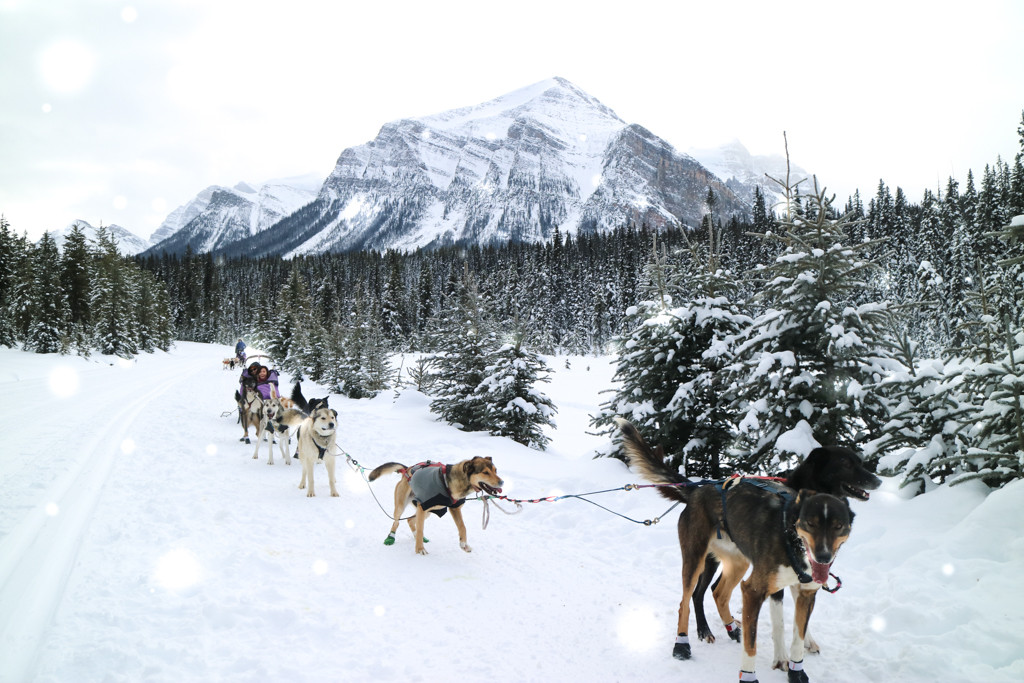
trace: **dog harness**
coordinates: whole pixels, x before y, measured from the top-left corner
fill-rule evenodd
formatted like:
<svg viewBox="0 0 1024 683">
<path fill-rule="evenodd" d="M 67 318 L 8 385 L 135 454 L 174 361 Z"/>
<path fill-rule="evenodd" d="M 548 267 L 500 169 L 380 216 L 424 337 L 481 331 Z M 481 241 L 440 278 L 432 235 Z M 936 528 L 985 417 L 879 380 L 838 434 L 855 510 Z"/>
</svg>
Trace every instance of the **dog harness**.
<svg viewBox="0 0 1024 683">
<path fill-rule="evenodd" d="M 456 499 L 452 496 L 448 486 L 446 474 L 451 465 L 427 461 L 413 466 L 403 473 L 410 485 L 413 495 L 413 500 L 425 510 L 433 507 L 438 509 L 430 510 L 439 517 L 445 516 L 448 508 L 457 508 L 465 504 L 465 499 Z"/>
<path fill-rule="evenodd" d="M 318 451 L 318 459 L 322 460 L 325 455 L 327 450 L 326 446 L 320 446 L 317 442 L 315 438 L 316 434 L 314 433 L 311 439 L 311 441 Z M 296 436 L 297 442 L 301 435 L 301 427 L 296 430 Z"/>
<path fill-rule="evenodd" d="M 722 507 L 721 525 L 717 536 L 721 539 L 721 529 L 731 536 L 727 522 L 726 493 L 729 488 L 737 484 L 743 483 L 751 485 L 778 496 L 782 499 L 782 529 L 788 561 L 802 584 L 813 582 L 813 578 L 803 570 L 803 563 L 798 561 L 799 554 L 798 550 L 802 545 L 794 527 L 789 526 L 789 517 L 796 498 L 787 487 L 774 484 L 771 480 L 751 479 L 738 475 L 734 475 L 720 484 Z"/>
</svg>

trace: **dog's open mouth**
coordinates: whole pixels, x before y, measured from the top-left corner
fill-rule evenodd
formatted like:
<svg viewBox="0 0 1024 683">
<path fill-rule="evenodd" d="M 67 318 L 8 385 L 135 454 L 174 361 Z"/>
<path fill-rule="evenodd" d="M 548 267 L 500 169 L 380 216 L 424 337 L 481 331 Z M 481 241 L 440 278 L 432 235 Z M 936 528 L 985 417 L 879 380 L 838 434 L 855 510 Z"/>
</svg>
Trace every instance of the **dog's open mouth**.
<svg viewBox="0 0 1024 683">
<path fill-rule="evenodd" d="M 831 562 L 826 564 L 815 561 L 810 552 L 808 551 L 806 555 L 807 560 L 811 568 L 811 576 L 814 582 L 823 585 L 827 584 Z"/>
<path fill-rule="evenodd" d="M 481 482 L 476 487 L 479 492 L 481 490 L 491 495 L 499 495 L 503 490 L 499 487 L 493 487 L 485 483 Z"/>
<path fill-rule="evenodd" d="M 843 488 L 846 494 L 861 501 L 867 501 L 871 495 L 865 490 L 852 485 L 843 483 Z"/>
</svg>

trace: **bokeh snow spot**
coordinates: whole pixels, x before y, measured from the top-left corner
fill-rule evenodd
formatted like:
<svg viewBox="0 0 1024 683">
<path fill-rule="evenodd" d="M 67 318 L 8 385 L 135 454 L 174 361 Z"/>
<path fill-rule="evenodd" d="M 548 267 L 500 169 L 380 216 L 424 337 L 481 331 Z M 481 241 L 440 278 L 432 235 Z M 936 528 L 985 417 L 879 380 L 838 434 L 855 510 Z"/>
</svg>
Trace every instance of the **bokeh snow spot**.
<svg viewBox="0 0 1024 683">
<path fill-rule="evenodd" d="M 949 563 L 945 563 L 942 568 L 942 573 L 946 576 L 952 576 L 955 572 L 955 566 Z"/>
<path fill-rule="evenodd" d="M 385 606 L 380 605 L 375 606 L 373 611 L 375 616 L 379 617 L 383 616 L 386 612 Z"/>
<path fill-rule="evenodd" d="M 48 516 L 54 517 L 58 515 L 60 511 L 59 506 L 53 502 L 49 502 L 45 507 L 45 511 Z"/>
<path fill-rule="evenodd" d="M 49 378 L 49 386 L 54 395 L 59 398 L 67 398 L 72 396 L 77 393 L 80 382 L 78 372 L 73 368 L 61 365 L 54 368 L 51 372 Z"/>
<path fill-rule="evenodd" d="M 205 450 L 207 455 L 211 456 L 216 455 L 217 451 L 217 446 L 213 444 L 208 444 Z"/>
<path fill-rule="evenodd" d="M 885 618 L 880 616 L 876 616 L 871 619 L 870 628 L 877 633 L 881 633 L 885 631 L 887 624 Z"/>
<path fill-rule="evenodd" d="M 201 566 L 195 555 L 187 549 L 175 549 L 160 557 L 154 572 L 154 580 L 165 589 L 175 591 L 189 588 L 199 582 L 202 572 Z"/>
<path fill-rule="evenodd" d="M 132 23 L 136 21 L 138 17 L 138 13 L 136 9 L 132 6 L 125 6 L 121 12 L 121 16 L 122 20 L 126 23 Z"/>
<path fill-rule="evenodd" d="M 127 438 L 122 441 L 120 446 L 121 450 L 125 455 L 129 455 L 134 452 L 136 445 L 133 439 Z"/>
<path fill-rule="evenodd" d="M 328 564 L 325 560 L 321 559 L 313 562 L 312 567 L 313 573 L 319 576 L 323 576 L 327 573 L 329 568 Z"/>
<path fill-rule="evenodd" d="M 617 626 L 617 635 L 620 642 L 628 649 L 634 651 L 647 651 L 654 648 L 656 643 L 660 643 L 659 634 L 661 627 L 651 609 L 644 607 L 633 607 L 620 617 Z"/>
</svg>

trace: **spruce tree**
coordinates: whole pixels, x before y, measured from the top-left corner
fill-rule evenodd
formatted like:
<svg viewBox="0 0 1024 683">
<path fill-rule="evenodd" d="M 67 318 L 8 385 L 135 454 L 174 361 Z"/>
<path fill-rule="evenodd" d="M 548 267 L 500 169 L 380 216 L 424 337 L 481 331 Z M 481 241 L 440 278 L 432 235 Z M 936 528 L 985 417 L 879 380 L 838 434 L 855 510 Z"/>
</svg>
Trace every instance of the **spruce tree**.
<svg viewBox="0 0 1024 683">
<path fill-rule="evenodd" d="M 31 301 L 30 308 L 32 319 L 25 341 L 25 349 L 39 353 L 54 353 L 66 351 L 70 340 L 68 335 L 69 321 L 69 314 L 67 302 L 61 283 L 60 255 L 53 237 L 46 231 L 36 246 L 32 255 L 34 279 L 30 292 Z"/>
<path fill-rule="evenodd" d="M 734 367 L 733 405 L 745 416 L 739 426 L 746 454 L 738 461 L 746 471 L 776 471 L 795 463 L 793 438 L 804 448 L 811 439 L 822 445 L 853 445 L 884 422 L 887 406 L 872 388 L 883 376 L 889 358 L 886 345 L 891 316 L 887 302 L 852 303 L 855 297 L 867 287 L 866 272 L 873 265 L 860 255 L 876 245 L 870 241 L 848 246 L 844 244 L 852 217 L 831 218 L 831 204 L 815 181 L 814 193 L 807 196 L 807 206 L 801 214 L 791 213 L 781 224 L 782 234 L 763 237 L 780 241 L 785 248 L 773 264 L 758 269 L 755 274 L 763 283 L 758 300 L 765 310 L 756 317 L 737 350 L 738 360 Z"/>
<path fill-rule="evenodd" d="M 520 330 L 511 343 L 507 343 L 491 354 L 490 363 L 485 369 L 484 376 L 475 393 L 484 406 L 484 421 L 490 434 L 511 437 L 515 442 L 543 451 L 550 440 L 544 433 L 544 427 L 555 427 L 553 417 L 557 411 L 550 398 L 536 388 L 537 383 L 549 382 L 549 368 L 540 355 L 523 347 L 524 333 Z"/>
<path fill-rule="evenodd" d="M 117 249 L 116 241 L 107 229 L 100 225 L 97 231 L 93 260 L 94 279 L 90 294 L 89 308 L 92 312 L 94 346 L 102 354 L 130 358 L 138 352 L 136 337 L 133 301 L 126 271 L 127 267 Z"/>
<path fill-rule="evenodd" d="M 14 300 L 16 288 L 16 279 L 19 269 L 17 265 L 23 257 L 19 250 L 20 244 L 5 217 L 0 214 L 0 346 L 14 347 L 20 337 L 14 324 L 15 312 Z"/>
<path fill-rule="evenodd" d="M 436 377 L 430 410 L 449 423 L 459 425 L 464 431 L 482 431 L 487 429 L 487 407 L 482 397 L 477 394 L 477 389 L 487 375 L 486 371 L 491 355 L 497 344 L 489 325 L 475 279 L 470 273 L 466 263 L 458 289 L 458 305 L 446 318 L 441 329 L 440 350 L 436 357 Z"/>
</svg>

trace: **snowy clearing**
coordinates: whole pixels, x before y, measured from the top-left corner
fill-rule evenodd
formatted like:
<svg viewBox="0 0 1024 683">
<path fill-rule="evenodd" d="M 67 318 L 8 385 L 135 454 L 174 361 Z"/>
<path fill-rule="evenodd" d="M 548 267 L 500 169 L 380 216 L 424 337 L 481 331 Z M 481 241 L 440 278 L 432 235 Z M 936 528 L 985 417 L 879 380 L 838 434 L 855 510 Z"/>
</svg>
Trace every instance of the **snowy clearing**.
<svg viewBox="0 0 1024 683">
<path fill-rule="evenodd" d="M 671 659 L 680 584 L 674 510 L 661 525 L 641 527 L 577 499 L 528 505 L 515 517 L 491 509 L 489 527 L 481 531 L 483 504 L 471 501 L 464 506 L 472 554 L 461 551 L 450 518 L 427 520 L 428 557 L 416 556 L 404 522 L 394 546 L 385 547 L 394 474 L 374 483 L 373 489 L 339 460 L 339 499 L 327 496 L 325 468 L 316 469 L 318 497 L 309 499 L 297 489 L 301 467 L 251 459 L 253 447 L 240 443 L 232 396 L 239 373 L 221 370 L 221 359 L 233 353 L 227 346 L 179 343 L 172 352 L 141 356 L 135 361 L 34 355 L 0 348 L 0 385 L 9 405 L 0 459 L 0 681 L 433 681 L 450 676 L 469 681 L 735 681 L 741 652 L 714 617 L 717 644 L 695 643 L 691 662 Z M 823 651 L 805 662 L 811 681 L 1024 681 L 1024 594 L 1018 581 L 1024 574 L 1024 481 L 991 493 L 976 482 L 907 500 L 888 480 L 868 503 L 856 503 L 854 531 L 833 569 L 844 582 L 836 595 L 821 594 L 810 625 Z M 552 384 L 540 386 L 560 410 L 548 452 L 531 451 L 509 440 L 462 432 L 433 420 L 427 398 L 414 392 L 357 401 L 331 396 L 342 426 L 338 444 L 367 468 L 386 462 L 457 461 L 476 455 L 492 455 L 509 496 L 524 498 L 602 490 L 639 482 L 619 461 L 590 457 L 603 440 L 585 434 L 588 413 L 595 412 L 614 370 L 604 358 L 556 358 Z M 669 503 L 647 490 L 604 494 L 591 499 L 636 520 L 662 515 Z M 762 611 L 757 672 L 762 683 L 786 681 L 785 673 L 770 670 L 770 631 L 766 608 Z M 325 393 L 304 383 L 307 398 Z"/>
</svg>

